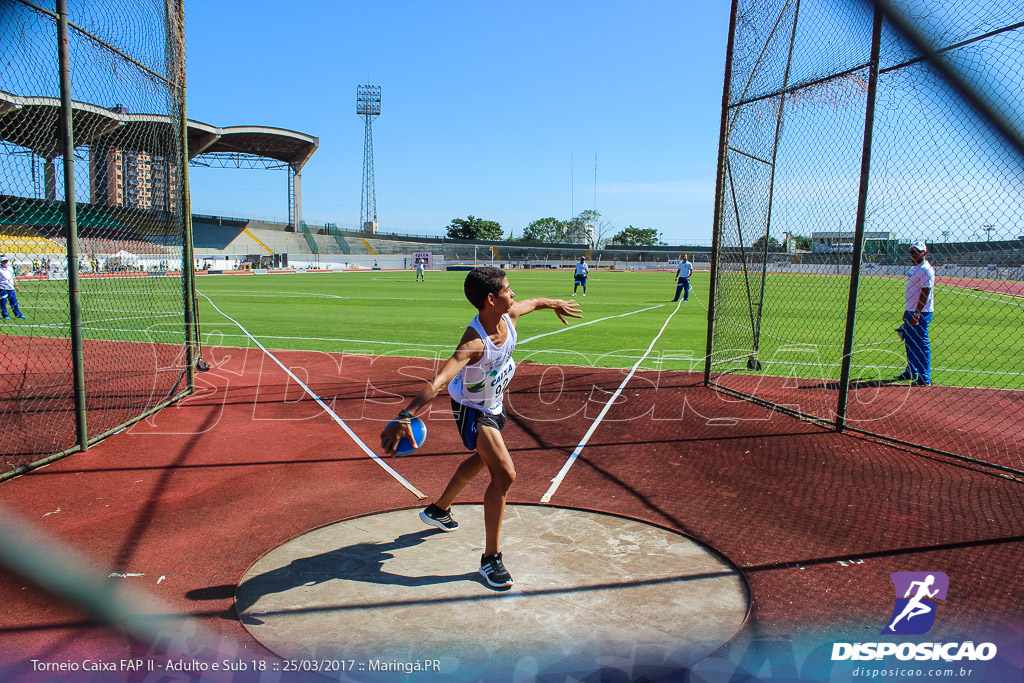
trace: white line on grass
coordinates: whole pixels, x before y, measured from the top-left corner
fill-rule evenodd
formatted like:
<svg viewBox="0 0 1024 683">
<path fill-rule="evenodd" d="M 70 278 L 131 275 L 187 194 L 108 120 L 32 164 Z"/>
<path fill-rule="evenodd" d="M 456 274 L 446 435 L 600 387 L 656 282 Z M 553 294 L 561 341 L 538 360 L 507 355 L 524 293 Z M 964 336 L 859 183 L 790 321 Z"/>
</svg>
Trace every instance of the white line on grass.
<svg viewBox="0 0 1024 683">
<path fill-rule="evenodd" d="M 320 341 L 346 343 L 371 344 L 376 345 L 378 344 L 400 346 L 406 346 L 412 348 L 453 348 L 450 344 L 443 345 L 439 344 L 428 344 L 412 342 L 399 342 L 372 340 L 329 338 L 263 335 L 263 339 L 285 340 Z M 203 326 L 208 330 L 203 333 L 209 335 L 216 335 L 224 337 L 245 337 L 246 335 L 223 333 L 216 330 L 210 331 L 211 324 L 207 324 Z"/>
<path fill-rule="evenodd" d="M 532 359 L 538 356 L 549 355 L 566 355 L 589 358 L 586 354 L 573 350 L 541 349 L 543 350 L 530 350 L 527 359 Z M 597 358 L 609 358 L 631 360 L 635 360 L 641 356 L 625 354 L 608 354 L 592 354 Z M 664 360 L 690 360 L 694 358 L 690 356 L 688 357 L 669 357 Z M 576 364 L 580 367 L 595 368 L 603 367 L 605 366 L 594 365 L 592 361 L 590 365 L 583 366 Z M 651 362 L 657 363 L 664 362 L 663 359 L 658 359 Z M 697 359 L 703 364 L 703 358 Z M 566 365 L 573 365 L 571 362 Z"/>
<path fill-rule="evenodd" d="M 86 326 L 93 326 L 99 324 L 104 324 L 136 320 L 153 320 L 159 318 L 173 318 L 178 321 L 183 318 L 182 314 L 155 314 L 143 316 L 128 316 L 105 318 L 88 319 L 82 323 Z"/>
<path fill-rule="evenodd" d="M 232 322 L 271 359 L 289 375 L 306 393 L 310 395 L 355 442 L 359 447 L 379 465 L 419 499 L 426 499 L 425 495 L 376 455 L 332 409 L 275 356 L 268 350 L 238 322 L 220 310 L 210 298 L 201 292 L 196 292 L 202 296 L 223 316 Z"/>
<path fill-rule="evenodd" d="M 139 316 L 140 319 L 144 318 L 161 317 L 176 317 L 183 320 L 183 313 L 180 311 L 168 311 L 164 312 L 154 311 L 144 316 Z M 69 310 L 67 306 L 49 305 L 42 304 L 32 306 L 31 310 L 36 311 L 55 311 L 59 313 L 65 313 Z M 125 313 L 125 309 L 106 309 L 85 306 L 82 308 L 90 314 L 97 313 Z"/>
<path fill-rule="evenodd" d="M 627 313 L 600 318 L 561 328 L 551 332 L 539 334 L 517 342 L 517 347 L 540 338 L 573 330 L 585 326 L 611 319 L 624 317 L 638 313 L 647 311 L 662 307 L 665 304 L 658 305 L 633 311 Z"/>
<path fill-rule="evenodd" d="M 279 291 L 267 293 L 255 293 L 245 290 L 218 290 L 217 294 L 230 295 L 243 295 L 249 299 L 263 298 L 268 299 L 279 299 L 284 297 L 299 298 L 305 298 L 316 297 L 343 300 L 358 301 L 438 301 L 451 302 L 451 298 L 407 297 L 354 296 L 345 296 L 319 292 L 299 292 Z"/>
<path fill-rule="evenodd" d="M 973 292 L 963 291 L 963 288 L 949 285 L 939 285 L 937 289 L 940 287 L 948 292 L 964 296 L 972 297 L 1003 304 L 1019 307 L 1024 307 L 1024 303 L 998 298 L 987 296 L 982 296 Z M 992 291 L 991 294 L 1015 297 L 1016 295 Z"/>
<path fill-rule="evenodd" d="M 558 488 L 571 467 L 580 454 L 603 419 L 645 358 L 649 355 L 653 348 L 664 332 L 672 318 L 679 309 L 682 303 L 681 299 L 666 320 L 659 332 L 653 340 L 644 354 L 633 366 L 630 371 L 609 400 L 559 472 L 552 480 L 552 484 L 541 499 L 540 503 L 548 503 Z"/>
<path fill-rule="evenodd" d="M 976 370 L 941 367 L 932 367 L 932 373 L 975 374 L 997 376 L 1020 376 L 1024 373 L 988 370 Z M 839 367 L 839 363 L 823 363 L 799 362 L 783 360 L 768 359 L 761 361 L 762 366 L 780 365 L 786 367 Z M 905 369 L 904 365 L 895 366 L 851 364 L 852 369 L 879 369 L 894 370 Z M 822 377 L 806 377 L 802 379 L 815 380 L 826 379 Z M 954 386 L 953 388 L 966 388 L 964 387 Z"/>
</svg>

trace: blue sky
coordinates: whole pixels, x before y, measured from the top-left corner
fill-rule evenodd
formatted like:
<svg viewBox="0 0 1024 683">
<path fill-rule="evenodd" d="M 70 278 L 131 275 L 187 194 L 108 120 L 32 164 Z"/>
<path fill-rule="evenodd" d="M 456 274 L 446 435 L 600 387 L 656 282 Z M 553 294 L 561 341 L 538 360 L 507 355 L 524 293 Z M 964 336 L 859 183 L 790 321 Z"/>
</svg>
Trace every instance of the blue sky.
<svg viewBox="0 0 1024 683">
<path fill-rule="evenodd" d="M 303 171 L 303 214 L 308 223 L 355 228 L 359 222 L 364 123 L 355 113 L 355 87 L 368 82 L 382 87 L 382 115 L 374 121 L 373 136 L 378 217 L 381 231 L 429 235 L 442 234 L 451 219 L 471 215 L 495 221 L 518 236 L 531 221 L 550 216 L 562 219 L 596 206 L 615 231 L 630 225 L 658 230 L 669 243 L 711 240 L 715 174 L 729 9 L 728 0 L 546 1 L 299 1 L 294 3 L 222 0 L 187 3 L 188 117 L 216 126 L 268 125 L 318 136 L 321 145 Z M 193 211 L 284 220 L 288 217 L 286 171 L 191 168 Z"/>
</svg>

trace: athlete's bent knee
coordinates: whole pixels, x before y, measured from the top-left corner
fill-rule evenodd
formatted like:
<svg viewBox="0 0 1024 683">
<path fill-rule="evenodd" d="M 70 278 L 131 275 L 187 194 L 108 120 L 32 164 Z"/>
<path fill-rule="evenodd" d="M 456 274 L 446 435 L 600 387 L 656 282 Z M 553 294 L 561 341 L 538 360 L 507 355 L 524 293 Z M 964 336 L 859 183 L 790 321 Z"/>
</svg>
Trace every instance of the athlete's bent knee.
<svg viewBox="0 0 1024 683">
<path fill-rule="evenodd" d="M 505 492 L 509 489 L 516 478 L 516 473 L 513 467 L 503 467 L 492 471 L 492 481 Z"/>
</svg>

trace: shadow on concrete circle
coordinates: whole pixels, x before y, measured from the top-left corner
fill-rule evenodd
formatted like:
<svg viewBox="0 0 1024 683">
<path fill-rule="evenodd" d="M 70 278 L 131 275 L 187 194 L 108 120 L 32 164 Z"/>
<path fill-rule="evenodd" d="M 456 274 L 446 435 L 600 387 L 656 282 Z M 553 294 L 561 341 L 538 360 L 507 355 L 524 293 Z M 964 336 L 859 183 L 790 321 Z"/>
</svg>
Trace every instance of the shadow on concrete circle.
<svg viewBox="0 0 1024 683">
<path fill-rule="evenodd" d="M 236 612 L 250 635 L 283 659 L 318 663 L 334 678 L 344 671 L 357 680 L 392 680 L 396 673 L 438 674 L 469 681 L 490 676 L 528 679 L 537 675 L 619 669 L 630 678 L 686 668 L 724 643 L 742 626 L 749 604 L 747 588 L 738 571 L 705 546 L 679 534 L 655 526 L 610 515 L 547 506 L 509 505 L 505 511 L 502 552 L 516 586 L 500 593 L 488 588 L 477 573 L 484 537 L 481 505 L 462 505 L 452 510 L 461 527 L 451 534 L 423 525 L 416 510 L 393 511 L 339 522 L 307 532 L 268 552 L 248 570 L 236 590 Z"/>
</svg>

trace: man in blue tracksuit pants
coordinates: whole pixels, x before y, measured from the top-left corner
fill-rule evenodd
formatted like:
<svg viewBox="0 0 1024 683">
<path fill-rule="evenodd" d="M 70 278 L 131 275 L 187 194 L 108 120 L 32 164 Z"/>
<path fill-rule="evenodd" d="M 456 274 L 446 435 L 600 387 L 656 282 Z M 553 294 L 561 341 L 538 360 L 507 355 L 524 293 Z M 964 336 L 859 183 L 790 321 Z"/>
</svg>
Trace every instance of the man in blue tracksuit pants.
<svg viewBox="0 0 1024 683">
<path fill-rule="evenodd" d="M 903 373 L 895 378 L 895 381 L 913 380 L 913 386 L 929 386 L 931 382 L 931 360 L 930 341 L 928 332 L 934 309 L 934 294 L 935 274 L 934 269 L 926 259 L 927 247 L 923 241 L 916 241 L 911 244 L 909 252 L 914 265 L 907 271 L 907 280 L 905 294 L 904 322 L 901 328 L 905 344 L 907 357 L 907 365 Z"/>
<path fill-rule="evenodd" d="M 693 269 L 692 264 L 689 263 L 686 255 L 683 255 L 681 261 L 678 266 L 677 275 L 677 285 L 675 297 L 672 301 L 675 302 L 679 300 L 680 294 L 685 290 L 683 301 L 687 301 L 690 289 L 689 279 Z"/>
<path fill-rule="evenodd" d="M 8 319 L 7 304 L 10 301 L 12 313 L 15 318 L 25 318 L 19 307 L 16 294 L 16 288 L 17 288 L 14 269 L 8 257 L 4 256 L 0 258 L 0 309 L 3 319 Z"/>
</svg>

